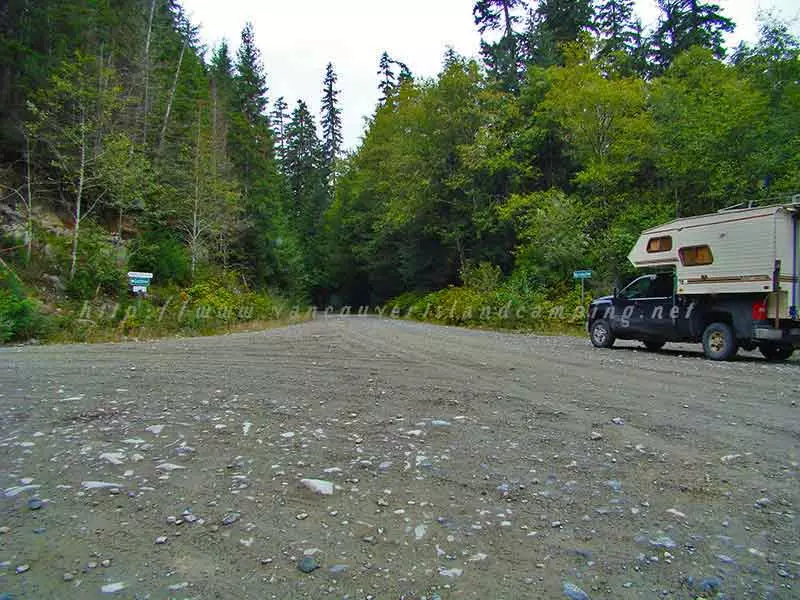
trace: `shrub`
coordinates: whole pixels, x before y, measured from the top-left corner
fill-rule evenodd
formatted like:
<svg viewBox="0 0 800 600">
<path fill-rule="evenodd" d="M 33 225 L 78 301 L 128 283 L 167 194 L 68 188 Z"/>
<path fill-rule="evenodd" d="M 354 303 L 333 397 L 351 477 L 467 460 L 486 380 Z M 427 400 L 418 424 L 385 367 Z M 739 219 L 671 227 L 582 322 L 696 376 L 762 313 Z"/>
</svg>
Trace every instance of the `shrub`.
<svg viewBox="0 0 800 600">
<path fill-rule="evenodd" d="M 78 259 L 75 274 L 68 282 L 66 288 L 68 295 L 77 299 L 86 299 L 91 298 L 101 293 L 115 296 L 121 294 L 126 288 L 126 280 L 120 264 L 119 250 L 111 243 L 107 232 L 95 226 L 86 226 L 80 238 Z"/>
<path fill-rule="evenodd" d="M 481 292 L 487 292 L 495 289 L 499 284 L 502 278 L 502 273 L 501 268 L 483 260 L 480 264 L 466 263 L 460 270 L 459 274 L 462 281 L 465 286 Z"/>
<path fill-rule="evenodd" d="M 41 324 L 41 319 L 35 303 L 26 297 L 19 283 L 11 273 L 4 269 L 0 268 L 0 344 L 9 341 L 26 339 L 35 336 Z"/>
<path fill-rule="evenodd" d="M 129 266 L 131 270 L 153 272 L 155 282 L 164 283 L 171 281 L 178 283 L 186 283 L 189 278 L 191 269 L 189 256 L 186 250 L 179 240 L 170 232 L 160 231 L 147 231 L 132 242 L 129 260 Z"/>
</svg>

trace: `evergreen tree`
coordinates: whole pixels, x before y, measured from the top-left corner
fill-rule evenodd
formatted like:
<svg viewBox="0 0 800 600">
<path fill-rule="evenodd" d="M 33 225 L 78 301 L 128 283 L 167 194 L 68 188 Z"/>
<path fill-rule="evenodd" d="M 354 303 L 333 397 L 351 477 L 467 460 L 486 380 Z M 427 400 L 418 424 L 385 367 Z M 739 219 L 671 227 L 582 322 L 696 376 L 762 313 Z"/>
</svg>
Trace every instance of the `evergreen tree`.
<svg viewBox="0 0 800 600">
<path fill-rule="evenodd" d="M 653 36 L 653 46 L 654 62 L 661 71 L 665 70 L 679 54 L 693 46 L 708 48 L 719 59 L 725 57 L 724 34 L 733 32 L 735 28 L 734 22 L 723 15 L 719 6 L 715 4 L 698 2 L 697 0 L 658 0 L 661 16 L 659 24 Z"/>
<path fill-rule="evenodd" d="M 293 199 L 291 214 L 302 239 L 309 240 L 316 236 L 319 220 L 326 207 L 325 162 L 324 151 L 317 134 L 315 122 L 305 102 L 299 99 L 287 126 L 286 157 L 286 173 Z"/>
<path fill-rule="evenodd" d="M 337 77 L 332 63 L 328 63 L 323 83 L 323 93 L 321 105 L 321 120 L 323 139 L 323 150 L 326 167 L 332 176 L 332 181 L 335 185 L 335 162 L 339 156 L 342 144 L 342 134 L 341 111 L 338 105 L 338 98 L 340 91 L 336 87 Z"/>
<path fill-rule="evenodd" d="M 380 104 L 384 104 L 393 95 L 396 85 L 396 81 L 392 67 L 393 62 L 385 50 L 380 57 L 378 74 L 380 78 L 378 86 L 381 96 L 379 100 Z"/>
<path fill-rule="evenodd" d="M 637 23 L 634 17 L 634 0 L 604 0 L 596 6 L 594 21 L 594 28 L 601 37 L 601 42 L 599 54 L 602 56 L 632 54 L 637 38 Z"/>
<path fill-rule="evenodd" d="M 266 77 L 261 59 L 261 54 L 255 43 L 254 33 L 252 23 L 247 23 L 241 34 L 241 44 L 238 50 L 236 67 L 237 73 L 237 91 L 241 109 L 248 123 L 253 126 L 264 123 L 266 118 L 265 111 L 268 104 Z"/>
<path fill-rule="evenodd" d="M 591 28 L 593 20 L 594 9 L 591 0 L 540 0 L 536 12 L 542 27 L 551 32 L 556 45 L 568 42 L 576 41 L 582 32 Z"/>
<path fill-rule="evenodd" d="M 520 60 L 519 36 L 513 27 L 519 23 L 520 18 L 514 11 L 523 4 L 523 0 L 478 0 L 473 7 L 473 14 L 474 22 L 482 36 L 481 45 L 481 54 L 489 71 L 502 88 L 508 91 L 514 91 L 518 89 L 521 69 Z M 487 42 L 484 36 L 486 32 L 502 31 L 501 39 L 495 42 Z"/>
<path fill-rule="evenodd" d="M 275 101 L 271 117 L 271 124 L 274 135 L 276 152 L 279 162 L 280 167 L 283 171 L 286 158 L 286 127 L 289 118 L 288 105 L 282 95 Z"/>
</svg>

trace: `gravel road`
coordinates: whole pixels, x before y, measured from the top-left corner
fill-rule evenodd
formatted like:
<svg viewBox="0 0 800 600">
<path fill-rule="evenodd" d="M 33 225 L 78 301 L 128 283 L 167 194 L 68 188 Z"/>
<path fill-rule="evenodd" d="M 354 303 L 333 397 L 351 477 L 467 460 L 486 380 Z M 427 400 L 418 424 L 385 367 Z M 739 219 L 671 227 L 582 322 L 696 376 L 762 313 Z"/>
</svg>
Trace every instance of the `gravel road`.
<svg viewBox="0 0 800 600">
<path fill-rule="evenodd" d="M 633 344 L 597 351 L 584 339 L 463 330 L 402 321 L 352 317 L 324 319 L 258 333 L 140 343 L 3 348 L 0 358 L 0 598 L 385 598 L 389 599 L 524 598 L 800 598 L 799 462 L 800 458 L 800 363 L 770 364 L 751 354 L 729 363 L 707 362 L 696 347 L 671 346 L 651 354 Z"/>
</svg>

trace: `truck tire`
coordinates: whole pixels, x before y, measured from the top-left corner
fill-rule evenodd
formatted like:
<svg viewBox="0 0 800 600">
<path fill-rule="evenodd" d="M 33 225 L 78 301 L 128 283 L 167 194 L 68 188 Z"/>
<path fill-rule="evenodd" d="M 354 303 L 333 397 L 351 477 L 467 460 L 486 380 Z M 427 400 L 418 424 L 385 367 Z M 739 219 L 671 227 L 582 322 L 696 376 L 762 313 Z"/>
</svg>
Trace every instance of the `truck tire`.
<svg viewBox="0 0 800 600">
<path fill-rule="evenodd" d="M 615 343 L 615 337 L 611 330 L 609 322 L 604 319 L 598 319 L 592 323 L 590 330 L 590 340 L 595 347 L 602 348 L 609 348 Z"/>
<path fill-rule="evenodd" d="M 762 354 L 768 361 L 775 362 L 779 362 L 784 361 L 791 357 L 794 351 L 794 347 L 786 345 L 766 342 L 759 345 L 759 349 Z"/>
<path fill-rule="evenodd" d="M 704 332 L 702 340 L 703 344 L 703 349 L 706 357 L 712 360 L 721 361 L 727 360 L 736 354 L 738 350 L 738 343 L 732 328 L 728 324 L 720 322 L 715 322 L 707 326 Z"/>
</svg>

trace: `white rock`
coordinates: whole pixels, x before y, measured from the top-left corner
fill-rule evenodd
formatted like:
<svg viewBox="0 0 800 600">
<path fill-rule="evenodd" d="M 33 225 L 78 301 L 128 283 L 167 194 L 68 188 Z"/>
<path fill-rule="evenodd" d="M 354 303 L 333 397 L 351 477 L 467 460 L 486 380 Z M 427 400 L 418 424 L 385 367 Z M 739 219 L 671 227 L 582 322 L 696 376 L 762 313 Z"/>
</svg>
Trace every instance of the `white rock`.
<svg viewBox="0 0 800 600">
<path fill-rule="evenodd" d="M 176 470 L 184 470 L 187 468 L 184 466 L 178 465 L 171 463 L 166 462 L 161 464 L 156 467 L 156 471 L 163 471 L 168 472 Z"/>
<path fill-rule="evenodd" d="M 425 535 L 427 531 L 427 527 L 423 524 L 420 524 L 415 527 L 414 531 L 416 539 L 418 540 L 422 539 Z"/>
<path fill-rule="evenodd" d="M 160 424 L 156 425 L 152 425 L 145 428 L 145 431 L 152 433 L 155 435 L 159 435 L 163 430 L 165 426 L 163 424 Z"/>
<path fill-rule="evenodd" d="M 321 495 L 332 495 L 334 492 L 334 487 L 333 483 L 325 480 L 313 479 L 302 479 L 300 483 L 315 493 Z"/>
<path fill-rule="evenodd" d="M 674 508 L 669 508 L 666 512 L 673 515 L 674 516 L 683 519 L 687 516 L 683 513 Z"/>
<path fill-rule="evenodd" d="M 171 591 L 178 591 L 186 588 L 190 585 L 189 584 L 188 582 L 180 582 L 182 583 L 172 584 L 167 588 Z"/>
<path fill-rule="evenodd" d="M 468 559 L 468 562 L 477 562 L 485 560 L 488 556 L 484 553 L 476 553 Z"/>
<path fill-rule="evenodd" d="M 21 493 L 42 487 L 36 483 L 32 485 L 15 486 L 5 489 L 5 497 L 15 497 Z"/>
<path fill-rule="evenodd" d="M 102 460 L 105 460 L 115 465 L 120 465 L 124 463 L 125 459 L 125 454 L 120 452 L 109 452 L 107 453 L 103 453 L 98 457 Z"/>
<path fill-rule="evenodd" d="M 458 568 L 447 569 L 443 567 L 439 567 L 439 575 L 447 577 L 459 577 L 463 574 L 463 570 Z"/>
<path fill-rule="evenodd" d="M 96 489 L 115 488 L 120 486 L 120 484 L 100 481 L 83 481 L 80 486 L 85 489 Z"/>
<path fill-rule="evenodd" d="M 720 457 L 720 462 L 724 464 L 728 464 L 742 456 L 741 454 L 731 454 Z"/>
<path fill-rule="evenodd" d="M 126 588 L 126 584 L 122 582 L 117 582 L 111 584 L 103 585 L 101 588 L 102 593 L 115 593 Z"/>
<path fill-rule="evenodd" d="M 603 435 L 601 433 L 594 431 L 592 431 L 589 436 L 591 440 L 595 441 L 603 439 Z"/>
<path fill-rule="evenodd" d="M 243 436 L 247 436 L 252 426 L 252 422 L 244 422 L 242 428 L 243 426 Z"/>
<path fill-rule="evenodd" d="M 285 432 L 280 434 L 282 438 L 289 439 L 293 438 L 295 435 L 295 433 L 291 431 L 287 432 Z"/>
</svg>

